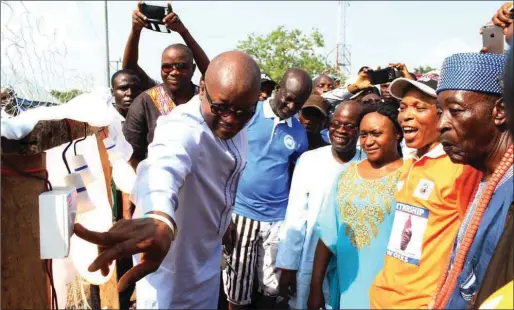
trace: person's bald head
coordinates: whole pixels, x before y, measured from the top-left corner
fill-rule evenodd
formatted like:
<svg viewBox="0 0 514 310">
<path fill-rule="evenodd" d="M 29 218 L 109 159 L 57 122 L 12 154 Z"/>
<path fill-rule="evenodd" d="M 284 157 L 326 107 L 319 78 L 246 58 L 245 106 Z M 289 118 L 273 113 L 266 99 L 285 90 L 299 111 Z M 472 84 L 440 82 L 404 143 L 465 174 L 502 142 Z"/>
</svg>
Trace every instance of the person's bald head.
<svg viewBox="0 0 514 310">
<path fill-rule="evenodd" d="M 191 87 L 191 80 L 196 67 L 193 61 L 193 53 L 188 47 L 182 44 L 172 44 L 163 51 L 161 61 L 161 76 L 164 84 L 174 93 L 187 87 Z"/>
<path fill-rule="evenodd" d="M 225 139 L 229 139 L 233 137 L 243 128 L 253 115 L 260 91 L 260 70 L 257 64 L 251 57 L 244 53 L 239 51 L 230 51 L 219 55 L 211 61 L 205 74 L 204 79 L 201 83 L 200 94 L 202 102 L 202 113 L 207 123 L 213 131 L 216 136 Z M 233 112 L 222 113 L 229 110 Z"/>
<path fill-rule="evenodd" d="M 297 113 L 301 108 L 310 95 L 312 90 L 312 82 L 311 78 L 307 72 L 301 69 L 288 69 L 283 76 L 278 85 L 276 95 L 270 102 L 273 112 L 281 119 L 287 119 Z"/>
<path fill-rule="evenodd" d="M 314 79 L 313 84 L 313 93 L 320 95 L 322 95 L 327 92 L 334 89 L 334 82 L 330 76 L 326 74 L 321 74 Z"/>
</svg>

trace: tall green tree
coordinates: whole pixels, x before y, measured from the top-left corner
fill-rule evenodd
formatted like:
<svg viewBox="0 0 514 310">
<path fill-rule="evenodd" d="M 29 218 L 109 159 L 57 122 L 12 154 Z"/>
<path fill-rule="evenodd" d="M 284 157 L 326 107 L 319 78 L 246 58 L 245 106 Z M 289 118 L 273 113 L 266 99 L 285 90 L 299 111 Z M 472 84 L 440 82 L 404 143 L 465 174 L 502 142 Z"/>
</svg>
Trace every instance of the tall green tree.
<svg viewBox="0 0 514 310">
<path fill-rule="evenodd" d="M 69 101 L 75 97 L 83 93 L 82 92 L 82 91 L 75 89 L 73 89 L 69 91 L 63 91 L 51 90 L 50 93 L 52 95 L 56 98 L 62 103 L 65 103 Z"/>
<path fill-rule="evenodd" d="M 274 80 L 278 82 L 287 69 L 295 67 L 304 69 L 312 76 L 324 72 L 328 72 L 332 67 L 326 63 L 326 57 L 317 51 L 324 47 L 324 40 L 323 35 L 315 28 L 311 34 L 304 34 L 299 29 L 287 30 L 284 26 L 280 26 L 268 34 L 261 35 L 251 34 L 244 40 L 238 42 L 237 49 L 243 51 L 253 57 L 259 65 L 262 71 L 267 73 Z"/>
<path fill-rule="evenodd" d="M 425 66 L 419 66 L 418 68 L 414 68 L 414 73 L 417 74 L 424 74 L 434 70 L 436 69 L 428 65 Z"/>
</svg>

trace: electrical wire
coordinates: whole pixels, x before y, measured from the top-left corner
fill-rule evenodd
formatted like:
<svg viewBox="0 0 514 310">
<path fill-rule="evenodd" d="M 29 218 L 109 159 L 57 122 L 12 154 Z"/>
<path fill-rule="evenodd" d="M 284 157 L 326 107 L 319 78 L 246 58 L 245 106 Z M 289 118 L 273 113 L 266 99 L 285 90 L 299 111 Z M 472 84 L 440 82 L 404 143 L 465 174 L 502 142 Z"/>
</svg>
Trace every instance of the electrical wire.
<svg viewBox="0 0 514 310">
<path fill-rule="evenodd" d="M 54 309 L 59 309 L 58 307 L 58 303 L 56 291 L 54 283 L 53 274 L 53 272 L 52 259 L 45 259 L 44 258 L 43 263 L 45 266 L 45 271 L 49 279 L 51 286 L 51 308 Z"/>
<path fill-rule="evenodd" d="M 68 130 L 68 133 L 69 143 L 65 148 L 62 154 L 62 158 L 67 170 L 70 175 L 71 172 L 68 162 L 66 158 L 66 153 L 73 143 L 72 127 L 71 122 L 69 119 L 65 119 Z"/>
<path fill-rule="evenodd" d="M 22 171 L 21 171 L 13 166 L 9 161 L 4 158 L 1 160 L 12 170 L 2 168 L 1 171 L 2 174 L 11 175 L 19 175 L 31 178 L 34 178 L 42 181 L 45 182 L 47 192 L 48 191 L 52 191 L 53 189 L 52 185 L 48 179 L 48 172 L 46 169 L 42 168 L 37 168 L 29 169 Z M 35 173 L 40 173 L 42 172 L 45 174 L 45 178 L 40 177 L 32 174 Z"/>
<path fill-rule="evenodd" d="M 78 143 L 83 141 L 87 139 L 87 132 L 88 124 L 86 123 L 84 123 L 84 137 L 80 139 L 77 140 L 74 144 L 74 155 L 77 156 L 77 145 Z"/>
</svg>

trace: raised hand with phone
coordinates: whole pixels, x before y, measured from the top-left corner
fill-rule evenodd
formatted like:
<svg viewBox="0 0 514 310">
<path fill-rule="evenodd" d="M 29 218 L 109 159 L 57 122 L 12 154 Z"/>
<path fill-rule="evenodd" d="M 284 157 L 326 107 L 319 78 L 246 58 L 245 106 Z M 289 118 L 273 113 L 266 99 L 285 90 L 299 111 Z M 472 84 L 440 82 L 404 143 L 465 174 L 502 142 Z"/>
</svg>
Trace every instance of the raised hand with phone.
<svg viewBox="0 0 514 310">
<path fill-rule="evenodd" d="M 177 33 L 181 36 L 188 48 L 192 51 L 194 60 L 198 68 L 203 76 L 209 63 L 209 59 L 203 50 L 190 33 L 187 28 L 177 14 L 173 11 L 171 3 L 169 1 L 166 7 L 160 6 L 148 5 L 143 1 L 139 1 L 136 8 L 132 13 L 132 30 L 129 36 L 125 49 L 122 65 L 123 69 L 130 69 L 136 72 L 141 80 L 141 86 L 142 90 L 146 90 L 157 85 L 157 82 L 148 76 L 146 72 L 138 66 L 138 47 L 141 33 L 144 28 L 158 32 L 170 33 L 173 32 Z M 163 27 L 167 31 L 162 31 Z M 177 42 L 169 42 L 171 44 Z"/>
<path fill-rule="evenodd" d="M 505 41 L 511 45 L 513 45 L 513 29 L 514 7 L 511 1 L 509 2 L 505 2 L 486 25 L 480 28 L 480 34 L 482 35 L 483 43 L 482 53 L 492 53 L 503 54 L 504 50 L 504 43 Z"/>
</svg>

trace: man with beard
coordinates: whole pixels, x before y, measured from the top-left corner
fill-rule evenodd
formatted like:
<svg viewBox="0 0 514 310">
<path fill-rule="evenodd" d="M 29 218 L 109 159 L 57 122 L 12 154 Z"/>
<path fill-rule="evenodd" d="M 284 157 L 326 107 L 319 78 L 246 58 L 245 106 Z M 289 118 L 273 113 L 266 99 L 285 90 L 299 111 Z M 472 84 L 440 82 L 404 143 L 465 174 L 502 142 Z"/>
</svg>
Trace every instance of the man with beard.
<svg viewBox="0 0 514 310">
<path fill-rule="evenodd" d="M 502 95 L 505 55 L 465 53 L 451 56 L 444 60 L 441 72 L 441 80 L 437 91 L 440 117 L 438 128 L 441 134 L 441 141 L 445 151 L 454 163 L 468 164 L 482 173 L 482 181 L 477 187 L 468 191 L 474 191 L 474 198 L 469 206 L 456 238 L 448 269 L 441 287 L 434 300 L 434 308 L 463 309 L 474 304 L 476 294 L 483 281 L 486 270 L 503 230 L 509 209 L 514 200 L 513 175 L 513 151 L 512 138 L 507 128 L 507 123 Z"/>
<path fill-rule="evenodd" d="M 333 145 L 326 146 L 304 153 L 299 159 L 294 171 L 285 220 L 280 232 L 280 238 L 276 266 L 281 269 L 279 285 L 281 296 L 286 299 L 290 299 L 289 305 L 294 309 L 307 309 L 307 302 L 312 272 L 312 260 L 319 239 L 314 230 L 314 225 L 324 197 L 331 188 L 337 174 L 343 166 L 355 161 L 359 161 L 365 158 L 365 154 L 356 148 L 359 135 L 358 130 L 346 129 L 350 127 L 358 128 L 360 121 L 361 107 L 358 102 L 349 100 L 342 103 L 336 108 L 332 121 L 335 125 L 330 127 L 329 134 Z M 325 298 L 328 302 L 328 286 L 324 283 Z M 342 124 L 343 126 L 334 126 Z"/>
<path fill-rule="evenodd" d="M 135 219 L 118 221 L 108 232 L 102 233 L 90 231 L 78 224 L 74 228 L 77 236 L 101 246 L 101 252 L 89 268 L 92 272 L 100 269 L 105 275 L 111 260 L 134 255 L 135 266 L 119 280 L 118 289 L 123 292 L 130 283 L 137 282 L 137 309 L 215 309 L 217 305 L 222 245 L 222 237 L 230 220 L 230 214 L 239 177 L 245 165 L 247 150 L 246 124 L 254 115 L 260 87 L 260 69 L 251 57 L 241 52 L 235 51 L 221 54 L 212 61 L 201 84 L 200 95 L 159 119 L 155 133 L 155 139 L 149 147 L 148 157 L 138 166 L 136 183 L 132 197 L 136 205 Z"/>
<path fill-rule="evenodd" d="M 248 123 L 248 159 L 237 190 L 233 219 L 234 225 L 237 229 L 237 240 L 229 247 L 234 249 L 232 255 L 227 255 L 227 262 L 231 267 L 225 269 L 223 274 L 225 291 L 229 302 L 229 309 L 246 308 L 252 301 L 252 293 L 254 278 L 258 278 L 259 290 L 262 294 L 262 308 L 266 309 L 273 308 L 278 292 L 278 281 L 280 273 L 275 264 L 276 253 L 278 245 L 278 235 L 287 207 L 290 182 L 290 168 L 308 147 L 308 143 L 305 129 L 294 115 L 302 108 L 312 91 L 312 81 L 308 73 L 300 69 L 288 69 L 280 81 L 275 96 L 257 104 L 255 117 Z"/>
</svg>

